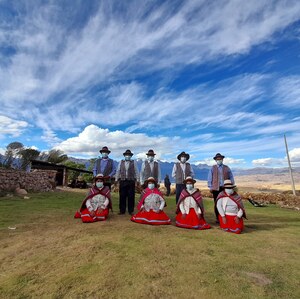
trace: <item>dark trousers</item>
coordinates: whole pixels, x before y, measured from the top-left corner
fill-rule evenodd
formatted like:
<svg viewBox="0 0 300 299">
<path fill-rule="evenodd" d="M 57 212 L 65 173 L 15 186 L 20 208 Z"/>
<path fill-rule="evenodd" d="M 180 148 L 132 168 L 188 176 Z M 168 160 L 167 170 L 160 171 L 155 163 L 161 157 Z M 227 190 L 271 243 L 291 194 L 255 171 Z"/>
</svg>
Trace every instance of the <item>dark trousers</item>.
<svg viewBox="0 0 300 299">
<path fill-rule="evenodd" d="M 108 186 L 111 191 L 111 186 L 112 184 L 107 182 L 103 184 L 105 185 L 103 186 Z"/>
<path fill-rule="evenodd" d="M 185 184 L 176 184 L 176 205 L 178 202 L 179 198 L 182 191 L 185 187 Z"/>
<path fill-rule="evenodd" d="M 219 212 L 218 212 L 216 204 L 217 198 L 219 194 L 222 190 L 216 191 L 217 190 L 213 190 L 212 192 L 214 200 L 214 211 L 216 216 L 216 220 L 218 220 L 218 218 Z"/>
<path fill-rule="evenodd" d="M 133 213 L 134 209 L 135 201 L 135 181 L 133 180 L 124 180 L 119 182 L 119 209 L 122 214 L 126 212 L 126 205 L 128 205 L 128 209 L 128 213 Z"/>
<path fill-rule="evenodd" d="M 167 191 L 166 192 L 166 196 L 169 196 L 170 194 L 170 185 L 167 185 L 165 186 Z"/>
</svg>

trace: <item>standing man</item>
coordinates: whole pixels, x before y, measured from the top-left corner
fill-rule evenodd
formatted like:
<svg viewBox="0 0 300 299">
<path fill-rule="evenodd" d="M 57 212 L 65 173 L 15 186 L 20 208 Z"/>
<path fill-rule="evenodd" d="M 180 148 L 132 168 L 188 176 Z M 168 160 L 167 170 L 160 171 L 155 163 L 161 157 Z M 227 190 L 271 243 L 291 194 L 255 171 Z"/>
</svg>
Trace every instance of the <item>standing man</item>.
<svg viewBox="0 0 300 299">
<path fill-rule="evenodd" d="M 98 174 L 103 174 L 105 181 L 104 186 L 108 186 L 111 191 L 112 176 L 113 177 L 114 177 L 116 173 L 116 166 L 114 160 L 113 160 L 108 157 L 111 151 L 109 150 L 107 146 L 105 146 L 100 150 L 99 151 L 102 157 L 100 157 L 96 160 L 94 165 L 93 172 L 94 177 Z"/>
<path fill-rule="evenodd" d="M 194 176 L 194 172 L 191 165 L 187 161 L 189 160 L 190 156 L 190 155 L 184 152 L 181 152 L 177 157 L 177 158 L 180 162 L 175 163 L 173 169 L 172 173 L 172 177 L 175 179 L 176 185 L 176 205 L 178 202 L 179 198 L 182 191 L 185 187 L 185 185 L 183 181 L 188 177 L 192 177 Z"/>
<path fill-rule="evenodd" d="M 147 154 L 146 152 L 147 159 L 142 163 L 140 177 L 140 182 L 142 186 L 146 180 L 150 177 L 152 177 L 157 181 L 155 182 L 160 183 L 161 177 L 161 175 L 160 166 L 158 162 L 154 160 L 155 155 L 156 155 L 152 149 L 149 149 Z"/>
<path fill-rule="evenodd" d="M 166 196 L 169 196 L 170 194 L 170 189 L 171 183 L 169 177 L 169 176 L 167 173 L 164 179 L 164 185 L 167 191 L 166 192 Z"/>
<path fill-rule="evenodd" d="M 125 159 L 121 160 L 118 165 L 116 173 L 116 181 L 119 181 L 119 215 L 124 215 L 126 211 L 126 203 L 128 207 L 128 214 L 133 215 L 134 208 L 135 202 L 135 184 L 139 182 L 139 175 L 136 161 L 131 159 L 133 154 L 128 148 L 123 154 Z"/>
<path fill-rule="evenodd" d="M 234 183 L 234 178 L 230 168 L 227 166 L 223 164 L 223 159 L 226 157 L 218 153 L 212 158 L 216 161 L 216 165 L 212 166 L 212 167 L 208 174 L 208 187 L 213 195 L 214 200 L 215 204 L 215 209 L 216 223 L 219 223 L 218 214 L 219 216 L 218 208 L 217 210 L 216 204 L 217 198 L 220 192 L 223 191 L 224 185 L 224 180 L 230 180 L 233 185 Z"/>
</svg>

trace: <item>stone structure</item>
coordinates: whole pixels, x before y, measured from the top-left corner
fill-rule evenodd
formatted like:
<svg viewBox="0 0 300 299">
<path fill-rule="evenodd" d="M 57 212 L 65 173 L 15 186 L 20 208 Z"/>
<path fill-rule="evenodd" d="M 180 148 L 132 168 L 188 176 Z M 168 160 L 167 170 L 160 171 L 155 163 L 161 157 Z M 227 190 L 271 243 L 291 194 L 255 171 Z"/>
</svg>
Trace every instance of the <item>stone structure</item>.
<svg viewBox="0 0 300 299">
<path fill-rule="evenodd" d="M 49 191 L 55 189 L 56 183 L 56 172 L 58 171 L 52 170 L 34 170 L 28 173 L 24 171 L 17 170 L 11 169 L 0 169 L 0 191 L 14 192 L 18 187 L 26 190 L 30 192 L 38 192 Z"/>
</svg>

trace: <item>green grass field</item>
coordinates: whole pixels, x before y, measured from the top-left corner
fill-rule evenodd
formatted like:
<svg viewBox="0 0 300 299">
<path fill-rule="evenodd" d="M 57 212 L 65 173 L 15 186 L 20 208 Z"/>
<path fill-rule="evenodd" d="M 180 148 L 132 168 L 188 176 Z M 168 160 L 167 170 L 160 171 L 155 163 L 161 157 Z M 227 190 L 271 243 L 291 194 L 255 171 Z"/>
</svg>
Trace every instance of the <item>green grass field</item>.
<svg viewBox="0 0 300 299">
<path fill-rule="evenodd" d="M 205 200 L 207 220 L 212 226 L 211 230 L 201 231 L 181 229 L 174 226 L 175 198 L 171 197 L 167 199 L 168 206 L 165 210 L 174 222 L 171 226 L 154 227 L 130 222 L 130 215 L 118 216 L 118 195 L 113 193 L 114 214 L 111 214 L 108 221 L 89 224 L 83 224 L 80 219 L 72 219 L 84 196 L 84 193 L 64 192 L 51 192 L 53 193 L 30 194 L 30 199 L 9 198 L 0 198 L 0 298 L 252 298 L 300 298 L 299 282 L 300 278 L 300 229 L 300 215 L 297 211 L 281 209 L 275 206 L 263 208 L 254 208 L 246 203 L 247 216 L 245 233 L 238 235 L 222 232 L 214 223 L 212 200 Z M 15 231 L 7 227 L 16 227 Z"/>
</svg>

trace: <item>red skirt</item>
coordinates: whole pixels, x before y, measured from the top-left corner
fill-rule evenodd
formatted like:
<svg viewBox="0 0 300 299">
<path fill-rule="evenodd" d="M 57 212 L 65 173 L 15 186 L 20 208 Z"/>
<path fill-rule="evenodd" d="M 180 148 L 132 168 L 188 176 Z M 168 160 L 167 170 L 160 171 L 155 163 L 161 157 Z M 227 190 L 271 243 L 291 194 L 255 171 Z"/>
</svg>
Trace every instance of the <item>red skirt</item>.
<svg viewBox="0 0 300 299">
<path fill-rule="evenodd" d="M 236 223 L 234 219 L 236 216 L 229 215 L 225 215 L 227 222 L 228 223 L 224 224 L 222 218 L 220 214 L 219 216 L 220 228 L 227 232 L 236 233 L 234 234 L 239 234 L 243 231 L 244 227 L 244 223 L 242 218 L 240 218 L 240 220 L 238 224 Z"/>
<path fill-rule="evenodd" d="M 180 211 L 176 216 L 176 226 L 183 228 L 192 229 L 202 230 L 211 228 L 209 224 L 206 222 L 204 218 L 199 219 L 198 216 L 193 208 L 191 208 L 189 212 L 189 214 L 187 214 L 185 219 L 182 218 L 182 214 Z"/>
<path fill-rule="evenodd" d="M 140 211 L 136 214 L 131 217 L 131 221 L 138 223 L 144 224 L 155 225 L 167 225 L 171 224 L 171 221 L 164 211 L 159 211 L 161 212 L 157 213 L 152 210 L 151 210 L 148 212 L 144 210 L 145 211 Z"/>
<path fill-rule="evenodd" d="M 105 221 L 107 218 L 109 214 L 109 210 L 108 208 L 103 210 L 101 213 L 96 212 L 94 216 L 91 216 L 87 208 L 86 208 L 79 212 L 77 211 L 74 216 L 74 218 L 81 218 L 83 223 L 89 223 L 99 221 Z"/>
</svg>

